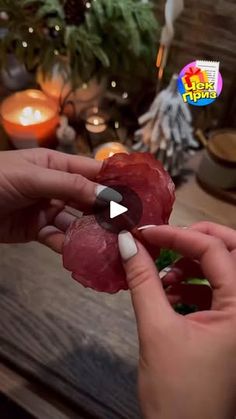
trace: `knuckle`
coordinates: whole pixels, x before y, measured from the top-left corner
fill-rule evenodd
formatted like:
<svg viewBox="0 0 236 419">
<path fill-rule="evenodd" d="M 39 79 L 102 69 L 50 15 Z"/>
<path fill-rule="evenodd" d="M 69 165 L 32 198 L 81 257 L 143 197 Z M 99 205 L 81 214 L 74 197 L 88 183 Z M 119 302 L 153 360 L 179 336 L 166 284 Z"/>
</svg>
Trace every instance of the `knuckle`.
<svg viewBox="0 0 236 419">
<path fill-rule="evenodd" d="M 231 255 L 235 261 L 236 263 L 236 247 L 235 249 L 231 251 Z"/>
<path fill-rule="evenodd" d="M 132 267 L 128 273 L 127 278 L 128 282 L 134 287 L 132 288 L 136 287 L 142 283 L 146 282 L 149 279 L 150 275 L 145 265 L 141 264 L 142 265 L 137 265 Z"/>
<path fill-rule="evenodd" d="M 36 152 L 34 148 L 32 156 L 34 157 L 34 160 L 37 165 L 49 168 L 51 168 L 50 161 L 51 150 L 44 148 L 35 149 L 38 150 Z"/>
<path fill-rule="evenodd" d="M 211 245 L 215 247 L 222 247 L 223 245 L 223 241 L 221 239 L 214 237 L 212 237 L 211 240 Z"/>
<path fill-rule="evenodd" d="M 211 224 L 210 222 L 206 221 L 201 221 L 192 225 L 194 226 L 192 227 L 199 228 L 201 230 L 207 230 L 208 228 Z"/>
<path fill-rule="evenodd" d="M 207 221 L 201 221 L 199 222 L 192 225 L 192 226 L 194 229 L 206 234 L 210 234 L 213 230 L 214 232 L 215 224 L 213 222 Z"/>
<path fill-rule="evenodd" d="M 223 248 L 225 247 L 223 241 L 220 239 L 215 237 L 209 236 L 208 241 L 208 249 L 213 249 L 211 250 L 216 249 Z"/>
<path fill-rule="evenodd" d="M 48 154 L 49 150 L 46 148 L 42 147 L 38 149 L 37 152 L 43 155 L 46 154 Z"/>
<path fill-rule="evenodd" d="M 48 158 L 48 157 L 50 153 L 51 152 L 47 149 L 45 148 L 41 148 L 37 149 L 37 156 L 41 158 Z"/>
<path fill-rule="evenodd" d="M 87 185 L 87 181 L 86 180 L 82 175 L 78 174 L 74 175 L 72 175 L 72 185 L 73 189 L 77 191 L 81 194 L 85 191 Z"/>
</svg>

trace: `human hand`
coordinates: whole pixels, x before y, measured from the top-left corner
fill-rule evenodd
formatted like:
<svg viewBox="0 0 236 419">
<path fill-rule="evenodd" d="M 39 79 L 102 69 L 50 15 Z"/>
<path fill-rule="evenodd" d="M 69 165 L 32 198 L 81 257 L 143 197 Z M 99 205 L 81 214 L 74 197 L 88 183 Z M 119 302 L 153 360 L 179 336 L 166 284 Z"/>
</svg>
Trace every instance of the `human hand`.
<svg viewBox="0 0 236 419">
<path fill-rule="evenodd" d="M 97 184 L 93 182 L 101 167 L 101 163 L 89 158 L 69 155 L 46 149 L 33 149 L 29 150 L 0 152 L 0 242 L 27 242 L 33 240 L 38 240 L 60 253 L 64 237 L 64 232 L 74 218 L 63 210 L 66 204 L 74 204 L 77 208 L 82 210 L 92 205 L 96 199 Z"/>
<path fill-rule="evenodd" d="M 236 373 L 236 280 L 235 276 L 236 264 L 236 232 L 227 228 L 210 224 L 200 224 L 188 229 L 183 229 L 166 226 L 161 226 L 143 229 L 142 234 L 145 241 L 160 248 L 166 248 L 176 250 L 186 258 L 199 263 L 198 267 L 210 283 L 213 291 L 211 309 L 182 316 L 174 312 L 166 296 L 154 263 L 142 245 L 133 239 L 129 232 L 119 234 L 119 246 L 130 289 L 137 322 L 140 347 L 139 372 L 139 392 L 142 410 L 145 418 L 213 419 L 233 418 L 235 413 Z M 168 281 L 185 276 L 186 270 L 173 276 L 170 272 Z"/>
<path fill-rule="evenodd" d="M 173 304 L 180 303 L 190 305 L 196 305 L 200 310 L 210 309 L 212 300 L 212 288 L 204 284 L 192 285 L 187 284 L 185 281 L 192 278 L 205 279 L 205 276 L 203 272 L 199 261 L 184 257 L 182 257 L 170 266 L 169 266 L 160 273 L 161 278 L 169 300 Z M 223 240 L 231 254 L 236 256 L 236 232 L 228 227 L 209 222 L 200 222 L 191 226 L 190 228 Z"/>
</svg>

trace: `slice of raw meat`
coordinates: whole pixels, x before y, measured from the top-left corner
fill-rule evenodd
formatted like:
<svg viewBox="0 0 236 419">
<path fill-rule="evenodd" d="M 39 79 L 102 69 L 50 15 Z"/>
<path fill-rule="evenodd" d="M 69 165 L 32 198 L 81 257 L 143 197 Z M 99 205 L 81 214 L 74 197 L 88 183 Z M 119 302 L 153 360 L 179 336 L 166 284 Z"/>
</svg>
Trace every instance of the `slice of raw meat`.
<svg viewBox="0 0 236 419">
<path fill-rule="evenodd" d="M 143 209 L 143 215 L 139 225 L 152 224 L 164 224 L 168 222 L 169 218 L 175 198 L 174 189 L 174 185 L 169 175 L 164 169 L 161 163 L 154 158 L 150 153 L 144 153 L 122 154 L 119 153 L 105 160 L 102 168 L 97 178 L 97 182 L 107 186 L 126 185 L 136 192 L 142 201 Z"/>
<path fill-rule="evenodd" d="M 122 289 L 128 288 L 118 249 L 117 235 L 110 232 L 100 227 L 93 215 L 90 215 L 76 221 L 71 225 L 66 235 L 63 252 L 63 257 L 64 267 L 72 272 L 72 276 L 83 285 L 99 291 L 114 293 Z M 105 160 L 102 168 L 96 180 L 99 183 L 107 186 L 126 185 L 137 193 L 141 200 L 143 205 L 143 213 L 139 226 L 150 224 L 160 225 L 168 223 L 169 218 L 175 198 L 174 191 L 174 185 L 170 177 L 159 162 L 149 153 L 135 153 L 131 154 L 117 154 L 110 158 Z"/>
<path fill-rule="evenodd" d="M 119 254 L 118 247 L 117 235 L 110 232 L 102 228 L 97 222 L 94 216 L 85 216 L 80 219 L 76 220 L 70 227 L 65 239 L 63 256 L 64 258 L 64 267 L 73 272 L 71 276 L 83 285 L 98 291 L 113 293 L 117 292 L 122 289 L 128 289 L 127 283 L 125 279 L 125 275 Z"/>
</svg>

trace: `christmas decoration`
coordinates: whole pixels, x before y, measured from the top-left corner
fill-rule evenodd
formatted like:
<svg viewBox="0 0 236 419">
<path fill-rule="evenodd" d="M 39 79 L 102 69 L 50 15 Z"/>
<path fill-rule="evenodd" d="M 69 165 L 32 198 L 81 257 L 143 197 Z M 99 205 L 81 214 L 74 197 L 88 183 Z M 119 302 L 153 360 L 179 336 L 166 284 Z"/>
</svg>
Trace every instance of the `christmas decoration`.
<svg viewBox="0 0 236 419">
<path fill-rule="evenodd" d="M 7 28 L 2 27 L 2 22 L 4 22 L 8 21 L 8 14 L 5 12 L 1 12 L 0 10 L 0 40 L 4 38 L 6 35 L 8 31 Z"/>
<path fill-rule="evenodd" d="M 15 91 L 20 90 L 25 88 L 29 85 L 32 80 L 32 76 L 26 69 L 24 65 L 25 64 L 20 63 L 13 54 L 12 54 L 7 57 L 6 67 L 2 69 L 1 74 L 1 80 L 4 86 L 5 87 L 10 90 Z"/>
<path fill-rule="evenodd" d="M 178 75 L 173 75 L 169 86 L 158 94 L 152 103 L 148 112 L 143 115 L 139 118 L 139 123 L 142 127 L 135 133 L 136 143 L 133 147 L 134 150 L 145 151 L 149 151 L 155 155 L 162 161 L 165 168 L 173 177 L 178 176 L 180 173 L 187 154 L 190 148 L 197 148 L 198 144 L 193 137 L 193 129 L 191 125 L 192 117 L 187 104 L 183 100 L 177 89 L 177 85 Z"/>
<path fill-rule="evenodd" d="M 165 7 L 165 25 L 163 28 L 161 33 L 160 46 L 157 57 L 157 61 L 156 64 L 158 68 L 158 75 L 159 85 L 162 80 L 168 57 L 171 44 L 173 40 L 174 34 L 174 22 L 182 12 L 184 8 L 183 0 L 167 0 Z"/>
<path fill-rule="evenodd" d="M 145 65 L 147 69 L 152 67 L 156 49 L 157 23 L 152 8 L 151 2 L 145 3 L 139 0 L 25 0 L 0 0 L 0 12 L 8 16 L 8 20 L 2 20 L 1 25 L 8 30 L 0 44 L 0 66 L 6 65 L 6 58 L 8 53 L 14 51 L 17 58 L 30 70 L 40 67 L 43 74 L 48 76 L 52 71 L 56 63 L 61 66 L 61 57 L 67 57 L 70 82 L 74 88 L 86 83 L 94 77 L 117 75 L 124 73 L 132 75 L 134 67 L 137 73 Z"/>
</svg>

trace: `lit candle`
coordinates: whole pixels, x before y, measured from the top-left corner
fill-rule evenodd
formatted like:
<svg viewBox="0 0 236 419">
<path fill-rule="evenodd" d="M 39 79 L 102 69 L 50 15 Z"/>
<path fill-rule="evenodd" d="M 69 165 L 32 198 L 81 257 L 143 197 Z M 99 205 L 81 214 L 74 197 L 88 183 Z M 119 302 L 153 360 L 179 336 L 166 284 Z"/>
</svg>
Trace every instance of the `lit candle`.
<svg viewBox="0 0 236 419">
<path fill-rule="evenodd" d="M 112 156 L 117 153 L 129 153 L 127 148 L 122 144 L 117 142 L 110 142 L 102 145 L 96 150 L 95 159 L 98 160 L 103 160 Z"/>
<path fill-rule="evenodd" d="M 38 90 L 31 89 L 14 94 L 3 101 L 1 108 L 1 112 L 3 124 L 5 130 L 11 139 L 16 148 L 28 148 L 46 145 L 55 135 L 55 131 L 59 121 L 58 108 L 56 103 L 50 99 L 42 92 Z"/>
<path fill-rule="evenodd" d="M 88 116 L 86 120 L 86 126 L 85 124 L 87 131 L 88 131 L 92 133 L 97 134 L 104 132 L 107 128 L 107 125 L 105 120 L 102 116 L 95 114 L 94 115 Z"/>
</svg>

